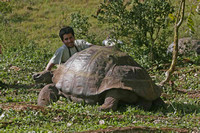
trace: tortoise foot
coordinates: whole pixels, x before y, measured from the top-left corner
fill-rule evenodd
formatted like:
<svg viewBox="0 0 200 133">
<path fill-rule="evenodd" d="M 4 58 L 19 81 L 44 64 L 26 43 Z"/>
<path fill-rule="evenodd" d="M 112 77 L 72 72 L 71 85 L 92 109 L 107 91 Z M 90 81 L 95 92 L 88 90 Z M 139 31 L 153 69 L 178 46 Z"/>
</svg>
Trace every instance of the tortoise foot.
<svg viewBox="0 0 200 133">
<path fill-rule="evenodd" d="M 49 84 L 47 85 L 43 88 L 42 89 L 39 94 L 37 104 L 40 106 L 46 106 L 50 104 L 52 102 L 56 102 L 59 98 L 59 92 L 57 88 L 56 88 L 54 84 Z"/>
<path fill-rule="evenodd" d="M 104 103 L 104 104 L 99 107 L 99 110 L 103 111 L 107 111 L 111 110 L 116 111 L 117 110 L 118 100 L 116 98 L 109 96 L 110 97 L 106 97 Z"/>
<path fill-rule="evenodd" d="M 117 109 L 118 104 L 119 100 L 119 91 L 115 89 L 114 90 L 110 90 L 106 93 L 105 98 L 103 105 L 98 109 L 100 110 L 107 111 L 111 110 L 116 111 Z"/>
</svg>

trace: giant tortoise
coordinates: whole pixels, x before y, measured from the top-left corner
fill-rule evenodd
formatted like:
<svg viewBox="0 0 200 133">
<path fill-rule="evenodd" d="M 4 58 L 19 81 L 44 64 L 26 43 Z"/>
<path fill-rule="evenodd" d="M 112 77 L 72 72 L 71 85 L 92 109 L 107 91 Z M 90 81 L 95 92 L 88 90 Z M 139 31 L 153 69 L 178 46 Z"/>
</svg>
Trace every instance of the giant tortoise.
<svg viewBox="0 0 200 133">
<path fill-rule="evenodd" d="M 40 92 L 38 99 L 38 105 L 43 106 L 47 105 L 58 100 L 60 95 L 70 99 L 74 102 L 82 102 L 90 104 L 94 104 L 97 103 L 102 104 L 99 109 L 102 110 L 116 110 L 119 103 L 127 103 L 139 106 L 145 110 L 149 110 L 153 103 L 162 103 L 156 101 L 162 101 L 160 97 L 161 93 L 161 89 L 153 82 L 147 71 L 136 62 L 135 62 L 133 58 L 126 54 L 120 51 L 113 47 L 97 46 L 93 46 L 89 48 L 75 54 L 66 62 L 63 64 L 59 65 L 57 69 L 52 72 L 48 71 L 45 71 L 34 74 L 33 77 L 36 82 L 45 82 L 49 84 L 44 87 Z"/>
</svg>

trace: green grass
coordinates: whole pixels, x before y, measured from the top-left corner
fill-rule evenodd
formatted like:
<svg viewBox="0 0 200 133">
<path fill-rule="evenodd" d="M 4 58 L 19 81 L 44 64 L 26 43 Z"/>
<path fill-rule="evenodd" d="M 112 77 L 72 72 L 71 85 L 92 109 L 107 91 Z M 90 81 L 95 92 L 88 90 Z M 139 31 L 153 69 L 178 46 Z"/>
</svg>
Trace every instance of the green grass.
<svg viewBox="0 0 200 133">
<path fill-rule="evenodd" d="M 39 91 L 42 88 L 43 84 L 35 85 L 32 79 L 31 75 L 35 72 L 43 70 L 45 65 L 52 54 L 48 49 L 48 47 L 37 47 L 36 44 L 32 43 L 26 46 L 13 48 L 5 50 L 3 60 L 1 60 L 0 72 L 1 78 L 0 80 L 7 85 L 1 85 L 0 92 L 1 96 L 0 103 L 0 131 L 3 132 L 15 131 L 19 132 L 38 131 L 42 131 L 46 132 L 51 131 L 56 132 L 74 132 L 92 130 L 115 127 L 138 126 L 156 128 L 164 128 L 162 127 L 174 128 L 172 131 L 178 128 L 184 129 L 185 127 L 188 131 L 199 130 L 199 125 L 200 113 L 199 104 L 200 102 L 199 97 L 195 98 L 191 98 L 190 95 L 178 93 L 175 89 L 198 90 L 200 90 L 199 82 L 200 70 L 199 66 L 194 65 L 184 66 L 186 67 L 180 66 L 182 69 L 174 74 L 172 80 L 175 85 L 171 86 L 168 84 L 163 88 L 165 96 L 163 98 L 167 104 L 166 109 L 162 108 L 157 110 L 149 111 L 144 111 L 133 106 L 122 106 L 117 112 L 99 112 L 98 109 L 99 105 L 94 106 L 74 103 L 70 102 L 63 98 L 61 98 L 58 102 L 51 105 L 46 108 L 32 107 L 36 104 Z M 157 83 L 164 78 L 163 73 L 155 69 L 151 74 Z M 13 66 L 18 66 L 19 70 L 10 68 Z M 189 72 L 192 68 L 193 70 Z"/>
<path fill-rule="evenodd" d="M 130 126 L 135 127 L 143 127 L 156 128 L 158 132 L 163 132 L 162 128 L 168 128 L 170 132 L 176 132 L 180 129 L 190 132 L 196 132 L 200 131 L 199 125 L 200 117 L 200 96 L 195 96 L 195 94 L 200 94 L 200 86 L 199 82 L 200 72 L 200 66 L 195 64 L 183 63 L 179 60 L 176 70 L 171 79 L 171 83 L 167 83 L 163 88 L 163 93 L 162 97 L 167 104 L 166 108 L 160 108 L 156 110 L 149 111 L 145 111 L 130 105 L 120 106 L 118 111 L 114 112 L 112 111 L 106 112 L 98 111 L 99 105 L 90 105 L 74 103 L 62 98 L 57 102 L 45 108 L 41 108 L 37 106 L 37 98 L 40 90 L 45 84 L 35 84 L 32 79 L 32 73 L 43 70 L 54 52 L 61 44 L 58 36 L 58 32 L 61 26 L 66 25 L 70 23 L 70 14 L 79 10 L 90 16 L 95 13 L 99 4 L 100 0 L 88 0 L 88 2 L 77 0 L 40 0 L 34 1 L 18 0 L 18 3 L 13 1 L 13 12 L 6 16 L 9 22 L 0 26 L 0 42 L 3 47 L 3 57 L 1 54 L 0 69 L 0 132 L 78 132 L 92 130 Z M 164 72 L 159 68 L 146 68 L 156 83 L 158 83 L 164 78 Z M 104 27 L 100 24 L 96 24 L 91 27 L 92 32 L 104 33 Z M 102 39 L 107 35 L 103 34 L 98 36 Z M 90 21 L 95 24 L 97 22 L 93 18 Z M 160 64 L 165 70 L 164 64 Z M 188 91 L 188 93 L 180 93 L 184 91 Z M 193 94 L 189 94 L 194 91 L 197 92 Z M 194 59 L 199 57 L 191 57 Z"/>
</svg>

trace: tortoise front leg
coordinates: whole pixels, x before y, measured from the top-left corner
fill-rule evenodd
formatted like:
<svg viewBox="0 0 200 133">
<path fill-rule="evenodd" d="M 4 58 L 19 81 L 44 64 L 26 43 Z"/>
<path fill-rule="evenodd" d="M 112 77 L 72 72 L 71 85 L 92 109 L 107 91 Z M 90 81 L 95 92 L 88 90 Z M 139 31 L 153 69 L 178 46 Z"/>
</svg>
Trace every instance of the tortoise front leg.
<svg viewBox="0 0 200 133">
<path fill-rule="evenodd" d="M 56 88 L 54 84 L 49 84 L 44 87 L 42 89 L 39 94 L 37 104 L 40 106 L 44 106 L 48 105 L 52 102 L 54 102 L 58 101 L 59 97 L 59 92 L 57 88 Z"/>
<path fill-rule="evenodd" d="M 100 108 L 100 110 L 109 110 L 111 109 L 115 111 L 116 109 L 117 111 L 117 108 L 119 101 L 126 103 L 133 104 L 137 102 L 138 100 L 138 96 L 133 92 L 127 90 L 117 89 L 113 89 L 108 91 L 107 90 L 104 103 Z"/>
<path fill-rule="evenodd" d="M 118 101 L 119 103 L 118 92 L 115 90 L 110 90 L 106 93 L 105 98 L 103 105 L 100 106 L 99 109 L 100 110 L 106 111 L 111 110 L 115 111 L 116 109 L 117 111 Z"/>
</svg>

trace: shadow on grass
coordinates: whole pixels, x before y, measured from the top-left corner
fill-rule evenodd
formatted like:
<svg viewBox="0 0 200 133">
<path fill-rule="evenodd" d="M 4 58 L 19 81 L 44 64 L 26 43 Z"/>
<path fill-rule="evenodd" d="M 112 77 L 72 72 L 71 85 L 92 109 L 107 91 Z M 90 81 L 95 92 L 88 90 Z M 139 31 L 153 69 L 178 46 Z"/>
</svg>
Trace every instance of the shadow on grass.
<svg viewBox="0 0 200 133">
<path fill-rule="evenodd" d="M 26 94 L 35 93 L 39 93 L 40 91 L 44 86 L 43 84 L 37 84 L 39 85 L 31 84 L 8 84 L 2 83 L 0 80 L 0 95 L 6 97 L 4 96 L 11 95 L 16 96 L 20 94 Z M 7 91 L 8 90 L 10 91 Z"/>
<path fill-rule="evenodd" d="M 39 88 L 37 89 L 42 88 L 46 85 L 42 84 L 18 84 L 20 83 L 12 84 L 6 84 L 0 81 L 0 88 L 3 89 L 9 89 L 7 88 L 12 89 L 25 89 L 23 90 L 32 89 L 35 88 L 33 89 Z"/>
<path fill-rule="evenodd" d="M 188 103 L 174 103 L 170 104 L 167 104 L 163 106 L 158 107 L 154 107 L 149 110 L 144 110 L 145 111 L 149 111 L 153 113 L 160 112 L 161 112 L 165 115 L 169 113 L 172 113 L 177 114 L 175 113 L 181 114 L 183 115 L 196 113 L 196 114 L 200 113 L 199 106 L 200 105 L 196 105 Z M 118 110 L 118 111 L 122 113 L 127 111 L 127 110 L 129 107 L 134 108 L 140 109 L 143 110 L 143 109 L 140 108 L 136 105 L 124 104 L 120 104 Z"/>
<path fill-rule="evenodd" d="M 200 113 L 199 106 L 200 105 L 196 105 L 189 103 L 178 103 L 174 102 L 176 103 L 169 104 L 167 108 L 164 110 L 162 111 L 165 113 L 180 113 L 184 115 L 187 114 Z"/>
</svg>

